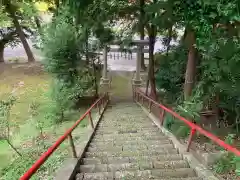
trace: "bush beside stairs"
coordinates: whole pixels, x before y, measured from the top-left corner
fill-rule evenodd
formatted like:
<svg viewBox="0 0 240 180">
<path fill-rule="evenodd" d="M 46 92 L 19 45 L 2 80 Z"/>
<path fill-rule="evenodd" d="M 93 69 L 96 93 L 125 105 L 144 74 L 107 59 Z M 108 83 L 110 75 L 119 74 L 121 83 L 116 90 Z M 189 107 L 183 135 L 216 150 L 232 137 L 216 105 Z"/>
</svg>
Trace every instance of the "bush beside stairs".
<svg viewBox="0 0 240 180">
<path fill-rule="evenodd" d="M 76 176 L 76 180 L 103 180 L 107 179 L 128 180 L 145 180 L 149 179 L 168 180 L 201 180 L 187 162 L 174 146 L 173 144 L 143 112 L 142 109 L 132 102 L 121 102 L 123 103 L 110 104 L 105 113 L 87 150 L 82 161 L 81 159 L 80 172 Z"/>
</svg>

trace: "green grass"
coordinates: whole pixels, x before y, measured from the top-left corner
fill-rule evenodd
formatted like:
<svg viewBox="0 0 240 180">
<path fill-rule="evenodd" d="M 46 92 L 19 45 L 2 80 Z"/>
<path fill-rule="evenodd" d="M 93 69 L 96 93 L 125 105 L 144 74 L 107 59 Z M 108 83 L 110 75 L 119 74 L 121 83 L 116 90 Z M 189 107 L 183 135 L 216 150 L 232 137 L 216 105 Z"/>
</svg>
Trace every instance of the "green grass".
<svg viewBox="0 0 240 180">
<path fill-rule="evenodd" d="M 11 150 L 8 145 L 5 141 L 0 141 L 0 151 L 1 149 L 0 154 L 0 159 L 1 159 L 0 163 L 0 167 L 5 167 L 8 163 L 8 161 L 12 158 L 11 153 L 8 152 L 11 151 Z"/>
<path fill-rule="evenodd" d="M 126 75 L 121 75 L 121 76 L 117 73 L 112 73 L 112 78 L 111 95 L 117 97 L 127 96 L 127 97 L 132 95 L 132 90 L 131 79 L 132 75 L 126 76 L 128 75 L 124 76 Z"/>
<path fill-rule="evenodd" d="M 18 98 L 12 109 L 10 117 L 11 131 L 11 140 L 15 147 L 22 153 L 24 157 L 18 157 L 17 155 L 4 140 L 0 140 L 0 174 L 4 171 L 5 176 L 1 177 L 5 180 L 12 179 L 18 179 L 20 174 L 27 170 L 30 166 L 39 156 L 48 147 L 56 141 L 67 129 L 71 127 L 78 118 L 86 111 L 87 107 L 83 108 L 79 111 L 69 112 L 67 121 L 65 121 L 59 124 L 55 124 L 49 120 L 50 121 L 44 120 L 49 108 L 51 101 L 47 95 L 51 79 L 48 75 L 44 73 L 39 65 L 21 64 L 23 65 L 5 65 L 1 64 L 0 71 L 0 99 L 5 99 L 14 91 L 14 95 Z M 63 160 L 71 154 L 69 151 L 69 143 L 68 141 L 62 144 L 61 148 L 50 158 L 45 166 L 51 166 L 51 171 L 47 170 L 51 173 L 60 166 Z M 36 126 L 36 119 L 43 120 L 44 126 L 43 130 L 44 134 L 45 149 L 43 145 L 39 145 L 39 131 Z M 75 139 L 80 139 L 83 128 L 88 125 L 88 120 L 84 119 L 73 134 Z M 38 115 L 32 119 L 29 111 L 29 107 L 32 102 L 36 102 L 40 105 L 38 111 Z M 40 177 L 50 175 L 43 169 L 40 173 Z M 29 154 L 36 151 L 34 155 L 30 156 Z M 34 179 L 38 179 L 36 176 Z M 94 117 L 94 111 L 93 114 L 93 119 Z"/>
<path fill-rule="evenodd" d="M 28 113 L 29 106 L 32 101 L 37 100 L 44 104 L 46 99 L 42 98 L 44 90 L 43 86 L 44 87 L 48 88 L 49 80 L 46 74 L 42 73 L 40 75 L 34 73 L 34 71 L 39 72 L 39 67 L 29 67 L 25 66 L 19 67 L 15 65 L 1 65 L 0 84 L 0 99 L 6 99 L 14 90 L 14 96 L 16 96 L 17 100 L 15 104 L 12 109 L 10 118 L 11 128 L 11 138 L 13 143 L 16 147 L 20 147 L 22 143 L 30 137 L 36 135 L 35 129 L 30 125 L 28 121 L 29 117 L 29 111 Z M 14 158 L 15 154 L 5 141 L 1 141 L 0 149 L 1 147 L 0 156 L 5 158 L 3 161 L 1 158 L 0 169 L 8 165 Z"/>
</svg>

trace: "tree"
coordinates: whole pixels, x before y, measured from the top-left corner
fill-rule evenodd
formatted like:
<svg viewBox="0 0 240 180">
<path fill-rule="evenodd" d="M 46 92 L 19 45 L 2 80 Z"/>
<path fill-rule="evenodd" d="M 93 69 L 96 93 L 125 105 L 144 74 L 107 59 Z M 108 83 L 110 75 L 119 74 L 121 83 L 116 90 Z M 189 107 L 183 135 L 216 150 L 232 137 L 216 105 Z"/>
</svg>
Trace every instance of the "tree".
<svg viewBox="0 0 240 180">
<path fill-rule="evenodd" d="M 195 81 L 196 72 L 197 68 L 196 69 L 197 64 L 195 42 L 195 34 L 192 29 L 187 29 L 186 41 L 188 48 L 188 58 L 187 63 L 185 76 L 184 91 L 184 95 L 185 99 L 186 99 L 192 95 L 192 91 L 194 87 Z"/>
<path fill-rule="evenodd" d="M 18 9 L 19 13 L 17 14 L 21 15 L 22 25 L 25 24 L 26 24 L 33 29 L 36 29 L 38 32 L 38 34 L 41 34 L 42 29 L 41 26 L 41 18 L 39 16 L 39 12 L 36 6 L 36 3 L 31 1 L 22 1 L 18 3 Z"/>
<path fill-rule="evenodd" d="M 173 10 L 172 15 L 170 14 L 166 17 L 170 17 L 172 26 L 179 26 L 185 29 L 184 43 L 188 52 L 188 58 L 186 58 L 185 77 L 185 81 L 182 85 L 183 93 L 185 97 L 185 100 L 191 100 L 191 98 L 195 96 L 195 93 L 200 93 L 200 99 L 197 101 L 203 101 L 206 107 L 214 110 L 214 106 L 223 108 L 231 114 L 237 117 L 237 111 L 239 111 L 238 98 L 234 91 L 238 88 L 238 83 L 235 72 L 237 71 L 233 68 L 238 66 L 238 62 L 236 59 L 238 56 L 238 47 L 237 43 L 239 38 L 239 5 L 238 1 L 234 0 L 226 2 L 206 1 L 194 1 L 190 0 L 186 1 L 175 1 L 167 0 L 168 8 L 162 4 L 158 9 L 164 9 L 161 20 L 165 20 L 164 16 Z M 159 21 L 157 25 L 164 25 Z M 211 104 L 206 103 L 211 101 Z"/>
<path fill-rule="evenodd" d="M 149 61 L 148 74 L 148 78 L 149 84 L 151 88 L 150 96 L 155 100 L 157 99 L 156 87 L 155 78 L 154 61 L 154 47 L 156 39 L 156 27 L 153 25 L 149 25 L 148 27 L 149 43 Z M 148 87 L 147 88 L 148 90 Z"/>
<path fill-rule="evenodd" d="M 145 22 L 145 10 L 144 12 L 145 4 L 145 0 L 139 0 L 140 13 L 139 20 L 139 25 L 140 39 L 143 40 L 144 40 L 145 35 L 144 31 L 145 32 L 144 24 Z M 144 53 L 141 53 L 140 60 L 141 58 L 141 67 L 144 71 L 146 69 L 145 64 Z"/>
<path fill-rule="evenodd" d="M 149 39 L 149 58 L 148 77 L 148 81 L 146 89 L 148 89 L 149 84 L 151 89 L 150 96 L 155 100 L 157 100 L 156 83 L 155 79 L 154 56 L 154 48 L 156 40 L 157 33 L 159 28 L 159 26 L 156 26 L 155 18 L 159 16 L 157 11 L 153 10 L 156 8 L 153 6 L 158 6 L 158 2 L 157 0 L 153 0 L 152 2 L 147 4 L 148 7 L 146 7 L 146 17 L 145 17 L 147 20 L 146 24 L 146 28 L 148 33 Z"/>
<path fill-rule="evenodd" d="M 19 37 L 22 43 L 28 57 L 28 62 L 32 62 L 35 61 L 33 54 L 29 46 L 24 33 L 20 24 L 18 20 L 19 19 L 16 13 L 16 11 L 17 7 L 12 4 L 11 3 L 9 0 L 4 0 L 3 3 L 5 7 L 5 9 L 9 16 L 12 20 L 13 23 L 15 27 Z"/>
<path fill-rule="evenodd" d="M 14 42 L 12 41 L 17 40 L 17 33 L 15 28 L 4 28 L 0 29 L 0 38 L 1 36 L 0 43 L 0 62 L 4 62 L 4 49 L 7 43 L 8 44 L 10 42 Z"/>
<path fill-rule="evenodd" d="M 15 27 L 3 27 L 5 28 L 0 28 L 0 62 L 4 62 L 4 49 L 5 47 L 11 45 L 9 46 L 14 46 L 19 43 L 20 43 L 19 37 L 17 31 Z M 25 37 L 29 37 L 32 33 L 32 32 L 29 28 L 25 27 L 23 27 L 24 31 L 25 31 L 24 34 Z"/>
</svg>

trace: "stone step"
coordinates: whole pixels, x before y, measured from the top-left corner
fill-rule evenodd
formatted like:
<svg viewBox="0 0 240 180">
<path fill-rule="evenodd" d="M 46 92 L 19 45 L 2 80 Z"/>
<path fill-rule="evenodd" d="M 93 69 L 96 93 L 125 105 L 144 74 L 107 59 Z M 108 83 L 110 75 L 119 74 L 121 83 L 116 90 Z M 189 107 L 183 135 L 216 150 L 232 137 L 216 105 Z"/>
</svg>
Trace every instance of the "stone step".
<svg viewBox="0 0 240 180">
<path fill-rule="evenodd" d="M 145 151 L 129 151 L 113 152 L 109 151 L 99 152 L 87 152 L 85 153 L 85 157 L 121 157 L 138 156 L 154 156 L 166 154 L 178 154 L 178 150 L 176 149 L 159 149 L 150 151 L 149 150 Z"/>
<path fill-rule="evenodd" d="M 101 133 L 103 134 L 96 132 L 94 137 L 105 137 L 120 136 L 129 136 L 133 137 L 144 136 L 158 136 L 166 138 L 164 134 L 160 132 L 146 132 L 130 131 L 114 131 L 116 132 L 108 133 Z"/>
<path fill-rule="evenodd" d="M 120 113 L 116 114 L 118 115 L 117 117 L 115 113 L 111 114 L 113 115 L 108 114 L 109 119 L 102 119 L 104 120 L 100 121 L 100 124 L 104 123 L 104 122 L 112 124 L 124 124 L 121 122 L 129 122 L 131 123 L 136 122 L 140 122 L 147 125 L 148 124 L 153 124 L 153 122 L 148 118 L 146 117 L 148 116 L 144 116 L 140 113 L 142 112 L 138 112 L 141 114 L 138 116 L 135 115 L 137 114 L 122 113 L 124 114 Z"/>
<path fill-rule="evenodd" d="M 78 173 L 76 180 L 101 180 L 105 179 L 120 180 L 146 180 L 150 179 L 161 180 L 201 180 L 201 178 L 197 178 L 194 170 L 190 168 L 188 163 L 178 151 L 173 144 L 161 131 L 143 112 L 139 107 L 130 103 L 114 104 L 108 108 L 99 124 L 92 140 L 88 147 L 87 151 L 81 160 Z"/>
<path fill-rule="evenodd" d="M 123 147 L 121 146 L 114 146 L 108 147 L 110 146 L 106 146 L 104 147 L 88 147 L 88 150 L 86 151 L 91 152 L 95 152 L 108 151 L 115 152 L 119 152 L 123 151 Z"/>
<path fill-rule="evenodd" d="M 184 168 L 189 168 L 189 166 L 187 162 L 183 160 L 179 160 L 181 161 L 161 161 L 163 162 L 155 161 L 139 161 L 135 163 L 129 163 L 105 164 L 85 164 L 80 166 L 80 172 L 88 173 L 103 172 L 110 172 L 123 171 L 142 170 L 152 170 L 153 168 L 158 169 L 165 169 Z"/>
<path fill-rule="evenodd" d="M 104 122 L 103 124 L 99 124 L 98 127 L 99 128 L 104 128 L 102 129 L 109 128 L 107 129 L 115 128 L 120 129 L 118 128 L 134 129 L 146 129 L 151 130 L 152 128 L 157 129 L 159 128 L 154 124 L 149 124 L 151 123 L 145 124 L 147 125 L 140 123 L 142 122 L 135 122 L 137 121 L 130 123 L 126 121 L 127 122 L 116 123 Z M 113 129 L 111 130 L 115 130 L 117 129 Z"/>
<path fill-rule="evenodd" d="M 125 163 L 132 163 L 140 161 L 175 161 L 182 160 L 183 158 L 181 154 L 167 154 L 169 155 L 163 154 L 165 155 L 151 156 L 147 156 L 131 157 L 133 156 L 126 157 L 128 156 L 122 157 L 106 157 L 100 158 L 102 157 L 94 158 L 83 158 L 82 163 L 85 164 L 108 164 Z"/>
<path fill-rule="evenodd" d="M 162 133 L 158 132 L 144 133 L 137 132 L 135 133 L 129 133 L 119 132 L 121 133 L 111 134 L 95 134 L 94 138 L 102 138 L 117 137 L 140 137 L 142 136 L 147 137 L 156 136 L 161 138 L 166 139 L 166 136 Z"/>
<path fill-rule="evenodd" d="M 123 140 L 130 141 L 134 141 L 143 140 L 147 141 L 150 140 L 154 140 L 159 141 L 167 139 L 165 138 L 167 137 L 159 136 L 135 136 L 137 137 L 131 136 L 126 136 L 120 135 L 118 136 L 108 136 L 104 137 L 98 136 L 94 137 L 92 141 L 94 142 L 101 141 L 125 141 Z"/>
<path fill-rule="evenodd" d="M 138 122 L 138 124 L 136 125 L 142 126 L 140 125 L 145 125 L 149 126 L 150 125 L 154 125 L 154 123 L 149 119 L 145 116 L 136 116 L 133 114 L 134 115 L 129 115 L 124 113 L 124 116 L 127 116 L 127 118 L 122 117 L 123 115 L 121 114 L 113 115 L 108 119 L 104 119 L 98 123 L 101 125 L 125 125 L 123 124 L 128 123 L 133 124 L 134 122 Z M 116 120 L 113 120 L 114 119 Z"/>
<path fill-rule="evenodd" d="M 138 113 L 128 112 L 121 113 L 120 112 L 111 114 L 110 113 L 106 114 L 110 118 L 105 118 L 100 121 L 100 123 L 106 122 L 109 123 L 122 124 L 123 120 L 125 122 L 141 122 L 145 124 L 149 123 L 149 124 L 153 123 L 149 118 L 140 112 L 139 113 L 138 111 L 139 115 L 135 115 Z"/>
<path fill-rule="evenodd" d="M 113 116 L 117 114 L 118 115 L 123 115 L 127 116 L 125 115 L 132 116 L 137 115 L 139 114 L 137 113 L 142 114 L 141 109 L 139 111 L 139 108 L 129 107 L 132 108 L 132 111 L 129 111 L 129 108 L 121 107 L 117 108 L 115 107 L 114 106 L 112 111 L 109 111 L 105 112 L 109 115 Z M 133 113 L 134 111 L 134 115 Z"/>
<path fill-rule="evenodd" d="M 135 105 L 121 104 L 122 105 L 117 104 L 117 106 L 115 105 L 111 105 L 113 106 L 109 105 L 113 108 L 113 111 L 107 111 L 110 113 L 114 112 L 116 109 L 118 113 L 119 112 L 129 113 L 134 110 L 134 112 L 141 112 L 141 108 L 140 110 L 139 107 Z M 129 110 L 130 109 L 132 110 Z"/>
<path fill-rule="evenodd" d="M 130 107 L 137 110 L 138 111 L 139 111 L 139 107 L 135 104 L 130 102 L 117 102 L 117 104 L 115 103 L 116 104 L 111 104 L 110 102 L 109 106 L 114 108 L 115 110 L 115 108 L 121 110 L 122 110 L 122 108 L 128 109 L 125 111 L 129 111 L 129 107 Z"/>
<path fill-rule="evenodd" d="M 193 169 L 189 168 L 180 168 L 175 170 L 171 169 L 161 169 L 147 170 L 127 171 L 106 172 L 90 173 L 81 173 L 77 175 L 77 180 L 104 180 L 108 179 L 113 180 L 126 180 L 128 179 L 135 180 L 158 179 L 161 178 L 161 180 L 170 180 L 174 178 L 179 180 L 183 178 L 192 178 L 196 177 L 196 175 Z"/>
<path fill-rule="evenodd" d="M 139 150 L 156 149 L 160 149 L 164 148 L 166 149 L 170 149 L 174 148 L 173 144 L 154 144 L 146 145 L 148 144 L 138 145 L 130 145 L 126 144 L 121 146 L 111 145 L 107 145 L 109 146 L 103 145 L 99 146 L 99 145 L 90 144 L 89 148 L 88 146 L 88 150 L 89 152 L 100 151 L 117 151 L 134 150 Z"/>
<path fill-rule="evenodd" d="M 116 139 L 123 138 L 127 140 L 127 138 L 148 138 L 146 139 L 152 138 L 157 139 L 155 138 L 160 139 L 165 139 L 167 138 L 163 135 L 159 133 L 146 134 L 136 133 L 130 133 L 126 134 L 99 134 L 94 136 L 95 139 Z"/>
<path fill-rule="evenodd" d="M 108 121 L 112 120 L 113 122 L 115 119 L 120 119 L 122 117 L 140 117 L 142 120 L 144 117 L 148 117 L 143 113 L 142 114 L 141 108 L 139 112 L 139 110 L 134 110 L 134 109 L 131 111 L 127 110 L 129 111 L 123 110 L 124 111 L 117 109 L 117 113 L 115 110 L 116 110 L 114 106 L 112 111 L 106 111 L 106 113 L 110 118 L 104 118 L 104 120 Z M 110 119 L 112 118 L 116 118 L 114 119 Z M 146 120 L 150 120 L 148 119 L 146 118 Z M 119 116 L 116 116 L 117 115 Z"/>
<path fill-rule="evenodd" d="M 109 109 L 107 110 L 106 113 L 111 114 L 116 114 L 116 112 L 119 113 L 123 112 L 123 113 L 127 114 L 132 115 L 131 112 L 132 110 L 132 112 L 134 111 L 136 113 L 143 113 L 140 111 L 142 110 L 138 108 L 140 107 L 129 105 L 122 105 L 118 106 L 120 105 L 114 106 L 114 105 L 109 107 L 113 108 L 111 109 L 113 110 Z M 130 110 L 128 109 L 131 109 L 131 111 Z"/>
<path fill-rule="evenodd" d="M 152 120 L 151 120 L 146 116 L 142 115 L 140 111 L 139 114 L 141 115 L 137 116 L 132 111 L 132 114 L 121 113 L 117 114 L 111 114 L 113 115 L 108 114 L 108 117 L 110 118 L 104 119 L 103 119 L 98 123 L 102 124 L 107 123 L 104 125 L 109 124 L 115 124 L 122 125 L 125 124 L 121 122 L 130 122 L 128 123 L 141 122 L 137 125 L 143 125 L 141 124 L 149 125 L 154 124 Z"/>
<path fill-rule="evenodd" d="M 204 180 L 202 178 L 196 177 L 190 177 L 188 178 L 169 178 L 165 179 L 167 178 L 162 179 L 164 178 L 158 179 L 155 178 L 154 180 Z"/>
<path fill-rule="evenodd" d="M 96 173 L 94 178 L 92 173 L 90 174 L 85 174 L 85 179 L 84 177 L 84 173 L 79 173 L 78 175 L 77 173 L 76 180 L 115 180 L 114 179 L 116 178 L 112 177 L 113 178 L 111 179 L 111 177 L 107 177 L 107 176 L 105 177 L 101 176 L 101 173 Z M 152 180 L 154 179 L 155 180 L 204 180 L 201 178 L 196 177 L 184 178 L 162 178 L 160 179 L 151 177 Z M 142 180 L 142 178 L 141 177 L 137 178 L 139 177 L 135 178 L 138 180 Z M 128 180 L 123 178 L 122 178 L 121 180 Z M 105 174 L 107 174 L 106 172 Z"/>
<path fill-rule="evenodd" d="M 96 135 L 105 134 L 119 134 L 134 133 L 140 133 L 144 134 L 155 133 L 162 134 L 162 132 L 160 130 L 156 129 L 156 130 L 153 128 L 147 130 L 137 129 L 126 129 L 128 128 L 122 129 L 112 129 L 106 128 L 108 129 L 98 129 L 95 133 Z"/>
<path fill-rule="evenodd" d="M 155 169 L 151 170 L 151 173 L 153 177 L 158 178 L 162 177 L 169 178 L 181 178 L 196 177 L 196 175 L 195 171 L 191 168 L 178 168 L 176 169 Z"/>
<path fill-rule="evenodd" d="M 98 128 L 96 132 L 97 133 L 102 134 L 107 133 L 111 133 L 120 132 L 125 133 L 129 132 L 130 134 L 130 132 L 145 133 L 152 133 L 154 132 L 159 133 L 163 133 L 157 128 L 136 128 L 132 127 L 122 128 L 114 128 L 110 127 L 112 128 Z"/>
<path fill-rule="evenodd" d="M 109 129 L 117 130 L 120 129 L 124 130 L 125 129 L 149 129 L 156 128 L 157 130 L 157 126 L 151 125 L 153 124 L 145 125 L 136 125 L 136 122 L 131 123 L 127 122 L 121 122 L 123 123 L 122 125 L 114 124 L 110 124 L 106 123 L 103 125 L 99 124 L 98 126 L 99 130 L 101 128 L 102 130 Z"/>
<path fill-rule="evenodd" d="M 123 140 L 119 141 L 121 140 L 115 141 L 106 141 L 102 140 L 102 141 L 94 139 L 92 139 L 91 144 L 91 145 L 93 144 L 97 146 L 113 146 L 130 145 L 158 145 L 171 144 L 172 142 L 168 139 L 162 139 L 157 141 L 153 140 L 147 140 L 149 141 L 141 140 L 136 140 L 128 141 Z"/>
</svg>

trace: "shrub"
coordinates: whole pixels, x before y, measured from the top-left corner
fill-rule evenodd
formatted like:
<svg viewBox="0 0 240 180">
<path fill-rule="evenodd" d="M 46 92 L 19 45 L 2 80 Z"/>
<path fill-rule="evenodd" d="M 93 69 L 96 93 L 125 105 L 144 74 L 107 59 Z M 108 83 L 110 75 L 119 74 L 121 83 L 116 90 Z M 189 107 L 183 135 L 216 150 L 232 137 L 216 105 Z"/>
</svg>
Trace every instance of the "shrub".
<svg viewBox="0 0 240 180">
<path fill-rule="evenodd" d="M 80 63 L 81 59 L 85 52 L 84 51 L 85 42 L 84 33 L 81 33 L 81 30 L 77 30 L 76 28 L 69 20 L 68 12 L 62 11 L 60 15 L 56 17 L 54 21 L 45 31 L 43 39 L 43 51 L 46 57 L 44 60 L 45 69 L 53 76 L 53 82 L 51 86 L 51 90 L 50 94 L 54 104 L 50 104 L 50 114 L 47 118 L 52 117 L 54 122 L 62 122 L 65 118 L 65 113 L 73 108 L 75 104 L 79 101 L 79 98 L 85 95 L 90 91 L 93 86 L 93 76 L 89 70 L 84 65 L 84 63 Z"/>
<path fill-rule="evenodd" d="M 164 127 L 173 133 L 176 137 L 180 138 L 184 138 L 188 136 L 190 131 L 190 128 L 184 124 L 184 123 L 179 120 L 174 118 L 172 115 L 168 114 L 165 116 Z"/>
<path fill-rule="evenodd" d="M 184 82 L 185 69 L 186 65 L 187 54 L 183 46 L 179 46 L 172 50 L 173 51 L 168 54 L 168 56 L 165 54 L 160 54 L 156 55 L 156 62 L 157 60 L 160 68 L 156 76 L 156 84 L 159 89 L 164 89 L 166 93 L 165 94 L 167 99 L 170 100 L 170 103 L 174 102 L 175 103 L 177 99 L 180 95 L 182 90 L 182 86 Z"/>
<path fill-rule="evenodd" d="M 63 80 L 66 84 L 71 84 L 73 79 L 77 74 L 77 67 L 79 59 L 78 58 L 78 54 L 80 50 L 79 45 L 79 40 L 77 36 L 75 28 L 70 24 L 64 21 L 64 18 L 63 21 L 60 23 L 56 25 L 55 24 L 51 24 L 46 30 L 43 43 L 43 50 L 45 57 L 44 62 L 46 70 L 52 74 L 55 78 Z"/>
<path fill-rule="evenodd" d="M 234 155 L 233 153 L 228 152 L 225 154 L 215 162 L 214 166 L 213 166 L 215 171 L 218 173 L 225 173 L 230 171 L 235 170 L 236 175 L 239 176 L 240 176 L 240 158 Z M 234 142 L 234 138 L 237 136 L 234 134 L 228 134 L 225 138 L 225 142 L 228 144 L 232 145 Z M 225 151 L 224 149 L 220 147 L 219 149 L 223 151 Z"/>
<path fill-rule="evenodd" d="M 225 173 L 231 170 L 232 169 L 234 169 L 235 164 L 233 163 L 233 159 L 234 157 L 232 153 L 228 153 L 222 157 L 218 160 L 217 161 L 215 165 L 214 166 L 214 170 L 218 173 Z"/>
</svg>

